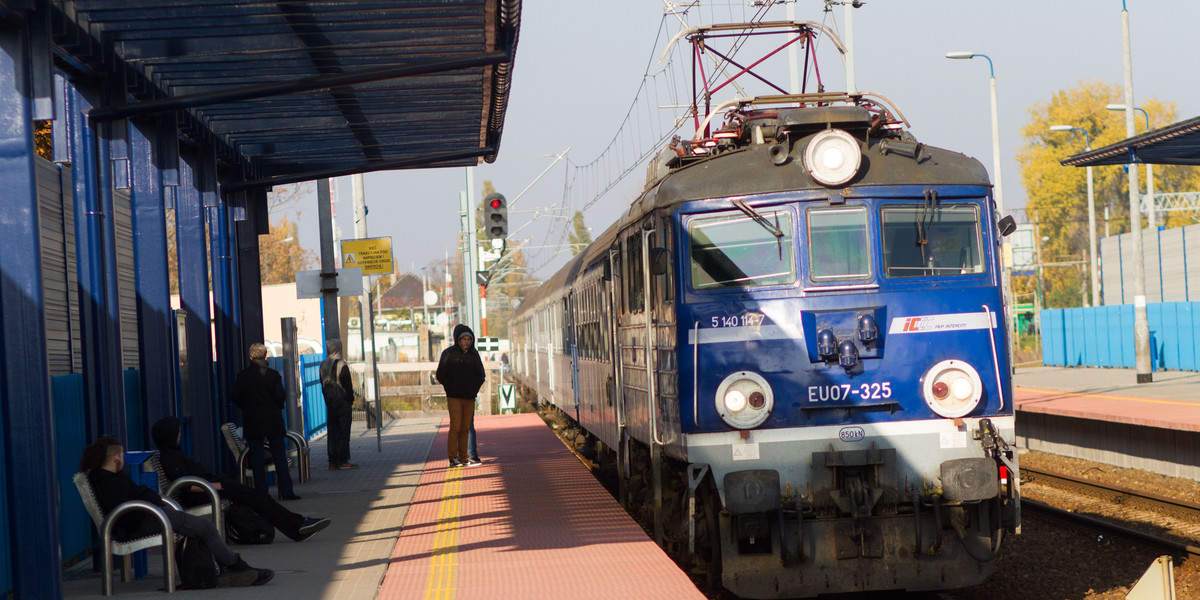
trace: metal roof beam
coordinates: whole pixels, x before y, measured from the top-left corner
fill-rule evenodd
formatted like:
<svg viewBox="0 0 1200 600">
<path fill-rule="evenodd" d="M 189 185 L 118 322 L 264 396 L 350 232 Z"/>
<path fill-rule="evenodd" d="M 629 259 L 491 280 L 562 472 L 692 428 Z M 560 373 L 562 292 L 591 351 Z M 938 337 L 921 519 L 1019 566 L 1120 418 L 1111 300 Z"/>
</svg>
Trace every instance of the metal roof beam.
<svg viewBox="0 0 1200 600">
<path fill-rule="evenodd" d="M 301 173 L 233 183 L 222 186 L 223 191 L 228 192 L 254 188 L 268 188 L 279 185 L 383 170 L 393 170 L 432 166 L 441 163 L 450 163 L 495 154 L 496 150 L 491 145 L 466 151 L 432 154 L 420 157 L 378 162 L 356 164 L 352 166 L 312 171 Z"/>
<path fill-rule="evenodd" d="M 88 116 L 92 121 L 103 121 L 134 117 L 183 109 L 326 89 L 331 89 L 384 80 L 497 64 L 510 60 L 509 53 L 505 51 L 491 51 L 460 58 L 425 62 L 420 64 L 385 68 L 327 76 L 317 76 L 276 83 L 251 85 L 173 98 L 147 101 L 128 105 L 93 109 Z"/>
</svg>

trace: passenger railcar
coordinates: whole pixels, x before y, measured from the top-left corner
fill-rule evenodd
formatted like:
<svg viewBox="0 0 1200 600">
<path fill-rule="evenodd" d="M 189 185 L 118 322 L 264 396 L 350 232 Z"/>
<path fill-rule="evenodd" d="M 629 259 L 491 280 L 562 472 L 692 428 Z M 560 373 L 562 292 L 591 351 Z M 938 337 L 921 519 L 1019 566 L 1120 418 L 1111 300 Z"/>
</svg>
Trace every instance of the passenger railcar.
<svg viewBox="0 0 1200 600">
<path fill-rule="evenodd" d="M 707 571 L 710 581 L 746 598 L 789 598 L 850 591 L 951 589 L 980 583 L 991 571 L 1005 531 L 1019 531 L 1019 497 L 1006 311 L 1002 289 L 1000 239 L 1012 220 L 998 221 L 987 172 L 976 159 L 919 143 L 907 132 L 897 109 L 871 95 L 820 93 L 744 99 L 731 105 L 722 126 L 664 150 L 649 166 L 645 191 L 619 220 L 525 300 L 514 316 L 512 362 L 523 393 L 564 413 L 586 431 L 602 464 L 616 472 L 622 500 L 654 525 L 656 539 L 685 565 Z"/>
</svg>

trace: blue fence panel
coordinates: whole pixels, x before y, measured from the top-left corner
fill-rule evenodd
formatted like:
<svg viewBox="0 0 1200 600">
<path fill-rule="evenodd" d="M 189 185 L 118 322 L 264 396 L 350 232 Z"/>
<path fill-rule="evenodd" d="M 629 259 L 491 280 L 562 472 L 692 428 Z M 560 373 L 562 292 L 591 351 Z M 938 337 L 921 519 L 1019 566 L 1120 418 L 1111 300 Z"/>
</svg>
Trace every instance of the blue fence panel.
<svg viewBox="0 0 1200 600">
<path fill-rule="evenodd" d="M 1083 366 L 1129 368 L 1136 368 L 1133 327 L 1135 317 L 1133 305 L 1109 305 L 1098 307 L 1043 310 L 1041 315 L 1043 363 L 1048 366 Z M 1200 372 L 1200 302 L 1175 302 L 1171 303 L 1151 303 L 1147 305 L 1147 319 L 1151 335 L 1151 361 L 1153 370 L 1165 369 Z"/>
<path fill-rule="evenodd" d="M 324 358 L 323 354 L 308 354 L 300 356 L 301 372 L 301 383 L 303 391 L 303 406 L 305 426 L 305 438 L 311 440 L 326 428 L 327 418 L 326 409 L 321 389 L 319 369 Z"/>
<path fill-rule="evenodd" d="M 1181 303 L 1180 317 L 1179 321 L 1181 338 L 1180 357 L 1181 370 L 1200 371 L 1200 361 L 1198 361 L 1196 344 L 1200 337 L 1200 314 L 1198 314 L 1200 303 L 1194 302 Z"/>
<path fill-rule="evenodd" d="M 85 404 L 82 374 L 70 374 L 51 378 L 51 392 L 53 400 L 57 483 L 59 487 L 60 507 L 60 535 L 61 553 L 63 560 L 84 556 L 91 546 L 91 521 L 83 505 L 72 479 L 78 468 L 79 459 L 87 443 L 85 419 Z M 10 561 L 4 560 L 4 565 L 8 565 Z"/>
<path fill-rule="evenodd" d="M 1066 333 L 1063 328 L 1063 311 L 1059 309 L 1041 310 L 1040 322 L 1042 339 L 1043 363 L 1048 366 L 1066 366 L 1065 348 L 1064 344 Z"/>
</svg>

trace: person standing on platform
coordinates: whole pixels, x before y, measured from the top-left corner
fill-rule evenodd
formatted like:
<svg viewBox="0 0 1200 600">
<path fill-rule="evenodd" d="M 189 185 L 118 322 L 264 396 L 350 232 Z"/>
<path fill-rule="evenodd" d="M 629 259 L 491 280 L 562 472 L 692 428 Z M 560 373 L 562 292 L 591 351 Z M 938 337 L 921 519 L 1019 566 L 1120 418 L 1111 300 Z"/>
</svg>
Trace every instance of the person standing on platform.
<svg viewBox="0 0 1200 600">
<path fill-rule="evenodd" d="M 349 368 L 342 358 L 342 345 L 339 339 L 326 340 L 327 356 L 320 366 L 320 377 L 323 395 L 327 411 L 327 445 L 330 470 L 357 469 L 358 465 L 350 462 L 350 450 L 349 445 L 352 417 L 352 406 L 354 398 L 354 391 Z"/>
<path fill-rule="evenodd" d="M 468 441 L 469 432 L 472 428 L 476 397 L 486 377 L 481 358 L 474 345 L 474 333 L 468 326 L 459 323 L 453 331 L 454 344 L 442 352 L 436 374 L 437 381 L 443 386 L 449 410 L 450 428 L 447 445 L 450 466 L 476 466 L 482 463 L 477 458 L 473 459 L 469 456 Z"/>
<path fill-rule="evenodd" d="M 236 376 L 231 399 L 243 412 L 243 436 L 248 445 L 249 459 L 253 471 L 255 488 L 264 494 L 270 493 L 264 458 L 264 440 L 269 446 L 275 470 L 278 497 L 281 501 L 301 499 L 295 494 L 287 462 L 286 427 L 282 412 L 285 406 L 286 397 L 281 375 L 267 365 L 267 348 L 259 342 L 249 346 L 250 364 Z"/>
</svg>

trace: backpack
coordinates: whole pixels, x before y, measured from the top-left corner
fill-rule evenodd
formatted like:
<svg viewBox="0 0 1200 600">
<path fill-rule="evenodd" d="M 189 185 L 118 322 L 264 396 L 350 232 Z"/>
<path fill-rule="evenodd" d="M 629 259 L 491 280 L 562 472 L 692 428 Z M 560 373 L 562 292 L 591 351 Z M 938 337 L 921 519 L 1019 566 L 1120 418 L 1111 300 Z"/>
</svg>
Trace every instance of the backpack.
<svg viewBox="0 0 1200 600">
<path fill-rule="evenodd" d="M 332 415 L 340 415 L 348 412 L 354 400 L 339 383 L 340 370 L 345 366 L 341 360 L 334 360 L 326 359 L 325 363 L 332 363 L 326 370 L 326 364 L 322 364 L 321 373 L 322 394 L 328 413 Z"/>
<path fill-rule="evenodd" d="M 253 510 L 245 506 L 233 506 L 226 513 L 225 519 L 227 540 L 231 543 L 245 545 L 269 544 L 274 541 L 275 529 L 272 524 Z"/>
<path fill-rule="evenodd" d="M 218 587 L 218 579 L 219 567 L 211 551 L 198 540 L 188 537 L 184 537 L 177 543 L 176 552 L 176 561 L 179 572 L 181 589 L 209 589 Z"/>
</svg>

